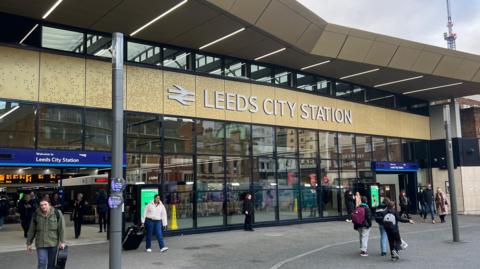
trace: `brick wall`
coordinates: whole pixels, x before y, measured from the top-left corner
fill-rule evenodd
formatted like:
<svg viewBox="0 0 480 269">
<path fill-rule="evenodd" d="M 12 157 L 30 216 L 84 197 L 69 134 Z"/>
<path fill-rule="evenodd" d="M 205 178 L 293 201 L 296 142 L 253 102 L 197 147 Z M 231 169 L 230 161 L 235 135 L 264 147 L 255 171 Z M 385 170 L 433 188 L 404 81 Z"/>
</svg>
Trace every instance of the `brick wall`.
<svg viewBox="0 0 480 269">
<path fill-rule="evenodd" d="M 480 108 L 474 107 L 466 109 L 462 109 L 460 113 L 461 119 L 462 133 L 462 137 L 473 137 L 480 138 Z"/>
</svg>

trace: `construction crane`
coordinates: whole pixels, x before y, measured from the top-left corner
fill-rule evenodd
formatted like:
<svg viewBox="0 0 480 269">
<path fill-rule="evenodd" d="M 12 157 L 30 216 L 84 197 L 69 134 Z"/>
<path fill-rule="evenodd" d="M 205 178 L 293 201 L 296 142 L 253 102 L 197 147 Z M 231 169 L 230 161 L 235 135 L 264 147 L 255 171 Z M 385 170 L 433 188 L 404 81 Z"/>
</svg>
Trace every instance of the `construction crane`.
<svg viewBox="0 0 480 269">
<path fill-rule="evenodd" d="M 447 42 L 447 48 L 449 49 L 456 50 L 456 43 L 455 41 L 457 37 L 457 33 L 453 33 L 453 23 L 451 17 L 451 12 L 450 1 L 448 0 L 446 0 L 448 17 L 448 24 L 447 22 L 448 33 L 446 32 L 444 32 L 444 38 Z"/>
</svg>

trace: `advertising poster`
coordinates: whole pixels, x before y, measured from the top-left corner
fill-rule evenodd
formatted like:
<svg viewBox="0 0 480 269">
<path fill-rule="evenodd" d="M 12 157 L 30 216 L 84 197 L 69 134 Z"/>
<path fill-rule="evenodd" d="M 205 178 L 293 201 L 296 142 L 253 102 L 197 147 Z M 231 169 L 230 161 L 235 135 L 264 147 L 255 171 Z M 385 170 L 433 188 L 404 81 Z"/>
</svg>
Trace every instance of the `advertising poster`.
<svg viewBox="0 0 480 269">
<path fill-rule="evenodd" d="M 379 204 L 379 187 L 376 185 L 371 185 L 370 187 L 371 203 L 371 207 L 377 207 Z"/>
<path fill-rule="evenodd" d="M 144 209 L 146 205 L 152 201 L 153 201 L 154 197 L 154 196 L 158 194 L 158 188 L 143 188 L 142 190 L 141 188 L 140 203 L 140 209 L 141 219 L 143 219 L 144 215 Z"/>
</svg>

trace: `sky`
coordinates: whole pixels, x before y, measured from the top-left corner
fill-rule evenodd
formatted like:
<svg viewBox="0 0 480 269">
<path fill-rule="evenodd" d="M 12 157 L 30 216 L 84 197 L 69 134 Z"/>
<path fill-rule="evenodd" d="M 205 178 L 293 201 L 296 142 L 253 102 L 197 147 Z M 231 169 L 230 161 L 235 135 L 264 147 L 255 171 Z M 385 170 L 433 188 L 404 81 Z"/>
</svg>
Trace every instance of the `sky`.
<svg viewBox="0 0 480 269">
<path fill-rule="evenodd" d="M 397 37 L 446 48 L 446 42 L 443 38 L 443 33 L 447 31 L 447 19 L 446 0 L 296 0 L 317 14 L 327 22 L 387 35 Z M 453 29 L 457 36 L 456 44 L 457 50 L 480 55 L 480 0 L 451 0 Z"/>
</svg>

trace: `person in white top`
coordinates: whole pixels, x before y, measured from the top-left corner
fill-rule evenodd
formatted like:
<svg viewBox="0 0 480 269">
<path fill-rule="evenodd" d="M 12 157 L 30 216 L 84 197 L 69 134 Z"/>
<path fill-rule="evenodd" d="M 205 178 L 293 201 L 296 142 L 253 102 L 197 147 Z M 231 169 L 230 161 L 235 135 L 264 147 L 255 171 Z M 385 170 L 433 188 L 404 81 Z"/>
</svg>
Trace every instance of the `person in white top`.
<svg viewBox="0 0 480 269">
<path fill-rule="evenodd" d="M 146 244 L 146 251 L 151 253 L 151 244 L 152 234 L 154 233 L 157 238 L 161 252 L 164 252 L 168 250 L 168 247 L 166 247 L 163 239 L 162 230 L 162 225 L 165 230 L 168 224 L 167 213 L 165 207 L 160 199 L 160 195 L 156 194 L 153 201 L 146 205 L 144 211 L 144 215 L 142 219 L 142 227 L 145 226 L 147 231 Z"/>
</svg>

